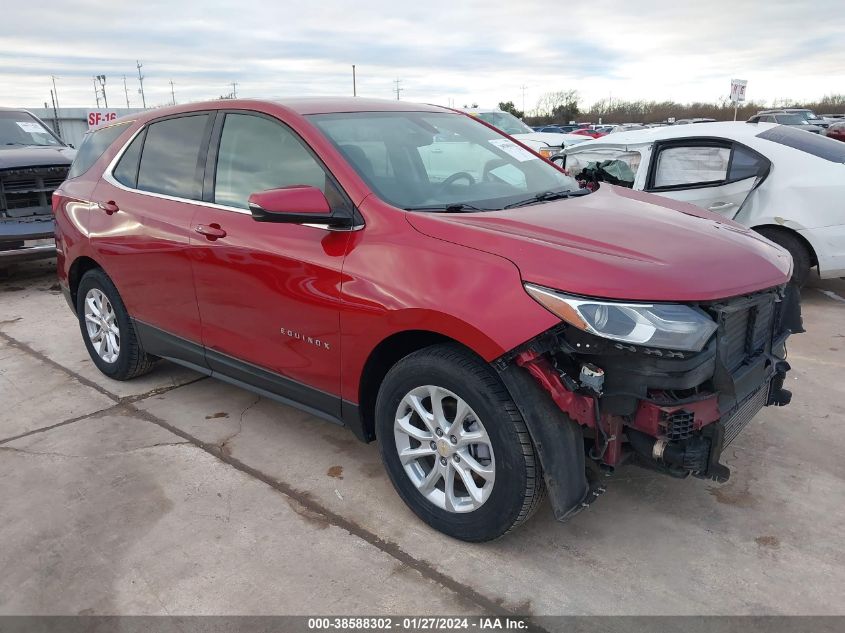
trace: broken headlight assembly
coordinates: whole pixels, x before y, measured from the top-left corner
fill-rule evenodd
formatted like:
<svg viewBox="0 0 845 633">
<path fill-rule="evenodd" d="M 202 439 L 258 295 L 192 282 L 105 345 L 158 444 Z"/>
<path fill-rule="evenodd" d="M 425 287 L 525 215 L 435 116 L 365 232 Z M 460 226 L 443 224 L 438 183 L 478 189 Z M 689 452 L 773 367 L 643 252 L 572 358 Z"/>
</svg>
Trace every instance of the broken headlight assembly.
<svg viewBox="0 0 845 633">
<path fill-rule="evenodd" d="M 525 289 L 539 303 L 571 326 L 598 336 L 630 344 L 666 349 L 696 352 L 701 351 L 718 327 L 715 321 L 700 309 L 682 304 L 661 304 L 614 302 L 573 296 L 554 290 L 526 282 Z"/>
</svg>

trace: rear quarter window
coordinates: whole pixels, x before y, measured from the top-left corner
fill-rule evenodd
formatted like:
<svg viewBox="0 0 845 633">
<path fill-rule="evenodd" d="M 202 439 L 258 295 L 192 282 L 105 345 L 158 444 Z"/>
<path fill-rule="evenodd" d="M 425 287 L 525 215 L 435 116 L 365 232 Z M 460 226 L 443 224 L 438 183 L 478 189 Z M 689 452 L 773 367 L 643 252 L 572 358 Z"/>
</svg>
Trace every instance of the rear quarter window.
<svg viewBox="0 0 845 633">
<path fill-rule="evenodd" d="M 88 171 L 106 150 L 125 130 L 129 122 L 127 122 L 95 130 L 86 135 L 73 161 L 68 174 L 68 178 L 75 178 L 82 175 Z"/>
<path fill-rule="evenodd" d="M 787 126 L 778 126 L 760 133 L 756 137 L 795 149 L 832 162 L 845 163 L 845 144 L 839 141 L 806 131 Z"/>
</svg>

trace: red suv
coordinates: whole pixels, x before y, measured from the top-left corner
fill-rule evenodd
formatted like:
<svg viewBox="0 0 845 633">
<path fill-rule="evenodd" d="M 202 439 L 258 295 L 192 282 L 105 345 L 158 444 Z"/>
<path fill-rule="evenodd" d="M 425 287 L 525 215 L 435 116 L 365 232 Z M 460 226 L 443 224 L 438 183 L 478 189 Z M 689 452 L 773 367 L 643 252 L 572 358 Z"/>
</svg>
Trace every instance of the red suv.
<svg viewBox="0 0 845 633">
<path fill-rule="evenodd" d="M 362 441 L 378 440 L 383 462 L 399 495 L 425 522 L 456 538 L 479 542 L 500 536 L 532 515 L 546 488 L 558 519 L 572 517 L 602 492 L 599 476 L 628 460 L 674 476 L 726 479 L 730 471 L 718 462 L 723 449 L 764 405 L 787 403 L 785 339 L 801 327 L 797 293 L 787 285 L 791 270 L 790 255 L 757 234 L 697 207 L 605 184 L 593 194 L 526 147 L 477 119 L 441 107 L 361 99 L 300 99 L 281 103 L 243 100 L 203 103 L 158 110 L 115 122 L 90 134 L 54 200 L 60 281 L 94 363 L 109 377 L 123 381 L 147 371 L 157 358 L 165 358 L 346 426 Z"/>
</svg>

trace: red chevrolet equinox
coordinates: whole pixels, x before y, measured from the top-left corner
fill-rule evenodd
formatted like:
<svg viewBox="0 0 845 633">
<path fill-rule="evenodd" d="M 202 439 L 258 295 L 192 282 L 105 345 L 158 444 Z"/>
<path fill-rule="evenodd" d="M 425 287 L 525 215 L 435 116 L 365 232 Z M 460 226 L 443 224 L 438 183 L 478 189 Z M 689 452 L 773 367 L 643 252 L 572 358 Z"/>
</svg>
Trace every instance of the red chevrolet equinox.
<svg viewBox="0 0 845 633">
<path fill-rule="evenodd" d="M 726 480 L 730 472 L 719 460 L 724 449 L 763 406 L 788 404 L 790 393 L 783 389 L 787 335 L 801 329 L 800 309 L 787 252 L 741 226 L 692 206 L 608 184 L 592 193 L 523 145 L 479 120 L 445 108 L 399 102 L 344 98 L 271 101 L 226 100 L 160 109 L 118 120 L 89 134 L 54 199 L 59 278 L 92 360 L 106 376 L 122 381 L 141 375 L 161 357 L 349 427 L 361 441 L 378 440 L 382 461 L 399 495 L 421 519 L 446 534 L 469 541 L 493 540 L 528 519 L 547 491 L 557 519 L 569 519 L 595 499 L 612 469 L 628 461 L 673 476 Z"/>
</svg>

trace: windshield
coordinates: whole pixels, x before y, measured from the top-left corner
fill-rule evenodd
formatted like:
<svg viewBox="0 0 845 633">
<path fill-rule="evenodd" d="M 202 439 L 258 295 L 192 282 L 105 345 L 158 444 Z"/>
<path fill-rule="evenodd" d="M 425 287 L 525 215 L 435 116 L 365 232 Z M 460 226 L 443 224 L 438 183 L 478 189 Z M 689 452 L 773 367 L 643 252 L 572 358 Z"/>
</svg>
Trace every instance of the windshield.
<svg viewBox="0 0 845 633">
<path fill-rule="evenodd" d="M 815 113 L 810 110 L 793 110 L 788 113 L 798 115 L 802 119 L 806 121 L 814 120 L 818 120 L 819 118 Z"/>
<path fill-rule="evenodd" d="M 313 115 L 309 117 L 347 159 L 350 164 L 379 197 L 397 207 L 407 209 L 443 209 L 455 205 L 482 210 L 498 209 L 542 194 L 580 189 L 576 181 L 542 159 L 491 129 L 464 115 L 448 113 L 410 112 L 359 112 Z"/>
<path fill-rule="evenodd" d="M 62 147 L 61 143 L 48 129 L 32 116 L 25 112 L 13 111 L 0 111 L 0 149 L 6 149 L 23 146 L 41 146 Z"/>
<path fill-rule="evenodd" d="M 777 123 L 784 125 L 801 125 L 805 124 L 805 119 L 797 114 L 780 114 L 774 116 Z"/>
<path fill-rule="evenodd" d="M 532 129 L 512 114 L 504 112 L 470 112 L 471 115 L 477 117 L 509 135 L 530 133 L 534 133 Z"/>
</svg>

